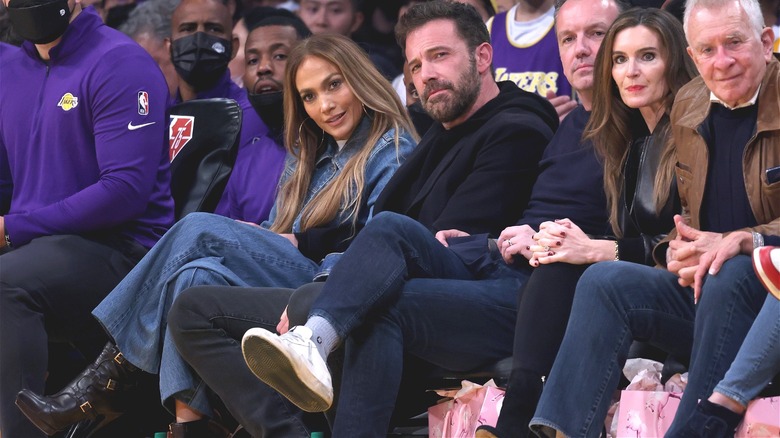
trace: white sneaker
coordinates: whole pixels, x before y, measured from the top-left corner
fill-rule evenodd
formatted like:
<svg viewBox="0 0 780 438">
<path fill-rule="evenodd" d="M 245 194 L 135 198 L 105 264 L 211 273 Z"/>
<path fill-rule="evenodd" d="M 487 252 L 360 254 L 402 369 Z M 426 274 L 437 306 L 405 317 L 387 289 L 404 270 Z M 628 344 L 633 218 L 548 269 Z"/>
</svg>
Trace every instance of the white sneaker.
<svg viewBox="0 0 780 438">
<path fill-rule="evenodd" d="M 308 412 L 321 412 L 327 410 L 333 402 L 333 392 L 331 376 L 326 364 L 311 339 L 312 331 L 304 326 L 297 326 L 281 336 L 261 328 L 252 328 L 245 333 L 242 340 L 242 349 L 244 358 L 248 366 L 257 377 L 280 393 L 301 409 Z"/>
</svg>

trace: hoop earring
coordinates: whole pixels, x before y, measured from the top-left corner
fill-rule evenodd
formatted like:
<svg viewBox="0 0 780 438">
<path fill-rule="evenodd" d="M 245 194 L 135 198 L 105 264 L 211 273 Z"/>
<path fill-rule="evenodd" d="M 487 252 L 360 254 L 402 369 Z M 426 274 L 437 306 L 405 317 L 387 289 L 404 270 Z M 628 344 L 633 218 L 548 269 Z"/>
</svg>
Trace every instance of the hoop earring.
<svg viewBox="0 0 780 438">
<path fill-rule="evenodd" d="M 303 120 L 299 126 L 298 133 L 299 133 L 298 138 L 298 142 L 299 146 L 301 145 L 302 129 L 302 128 L 306 121 L 311 120 L 311 119 L 312 118 L 308 117 L 307 118 Z M 325 130 L 321 128 L 322 132 L 321 139 L 319 143 L 318 148 L 324 143 L 325 135 Z"/>
</svg>

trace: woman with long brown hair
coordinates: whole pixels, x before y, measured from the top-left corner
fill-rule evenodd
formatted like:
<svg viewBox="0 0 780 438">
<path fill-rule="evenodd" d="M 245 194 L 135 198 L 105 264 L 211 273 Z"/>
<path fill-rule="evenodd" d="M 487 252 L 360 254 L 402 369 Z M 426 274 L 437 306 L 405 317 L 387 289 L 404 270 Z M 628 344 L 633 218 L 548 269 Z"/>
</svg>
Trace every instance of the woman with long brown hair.
<svg viewBox="0 0 780 438">
<path fill-rule="evenodd" d="M 673 216 L 680 209 L 674 181 L 674 150 L 668 124 L 668 115 L 677 90 L 695 75 L 695 67 L 685 52 L 686 45 L 680 23 L 668 13 L 657 9 L 631 9 L 619 15 L 606 34 L 596 58 L 592 112 L 583 139 L 591 140 L 604 165 L 604 188 L 610 213 L 609 221 L 615 237 L 589 237 L 573 222 L 565 218 L 541 224 L 529 263 L 536 268 L 521 293 L 515 336 L 512 370 L 502 411 L 496 427 L 483 427 L 477 433 L 478 437 L 523 437 L 531 434 L 528 426 L 541 396 L 543 383 L 553 364 L 565 331 L 577 282 L 587 267 L 594 263 L 617 259 L 653 265 L 652 246 L 674 227 Z"/>
</svg>

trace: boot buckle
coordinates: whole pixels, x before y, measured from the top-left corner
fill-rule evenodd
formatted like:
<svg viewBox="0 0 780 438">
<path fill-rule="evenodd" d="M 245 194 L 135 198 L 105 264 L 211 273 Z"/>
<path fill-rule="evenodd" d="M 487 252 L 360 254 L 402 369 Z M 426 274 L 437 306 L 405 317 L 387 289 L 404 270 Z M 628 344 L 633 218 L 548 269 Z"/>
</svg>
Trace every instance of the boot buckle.
<svg viewBox="0 0 780 438">
<path fill-rule="evenodd" d="M 83 413 L 88 414 L 93 410 L 93 408 L 89 401 L 87 401 L 80 405 L 80 409 L 81 409 Z"/>
<path fill-rule="evenodd" d="M 108 381 L 106 385 L 106 388 L 111 391 L 116 390 L 117 386 L 117 382 L 116 381 L 112 379 L 108 379 Z"/>
<path fill-rule="evenodd" d="M 118 352 L 114 358 L 114 360 L 115 362 L 121 365 L 125 363 L 126 360 L 121 352 Z"/>
</svg>

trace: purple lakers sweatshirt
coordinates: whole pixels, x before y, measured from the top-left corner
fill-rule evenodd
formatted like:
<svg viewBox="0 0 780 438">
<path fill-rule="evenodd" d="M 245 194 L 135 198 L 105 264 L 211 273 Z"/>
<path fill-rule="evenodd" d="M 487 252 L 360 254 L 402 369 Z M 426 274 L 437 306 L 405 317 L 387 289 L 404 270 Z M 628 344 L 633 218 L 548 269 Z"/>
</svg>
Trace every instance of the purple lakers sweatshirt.
<svg viewBox="0 0 780 438">
<path fill-rule="evenodd" d="M 126 36 L 104 25 L 94 9 L 86 8 L 70 23 L 60 43 L 50 51 L 50 62 L 41 61 L 33 44 L 25 42 L 22 49 L 3 56 L 0 77 L 0 186 L 0 206 L 4 206 L 5 227 L 13 246 L 21 246 L 39 236 L 65 234 L 113 233 L 136 241 L 146 247 L 151 247 L 173 222 L 173 202 L 170 195 L 167 132 L 167 87 L 160 69 L 143 49 Z"/>
</svg>

